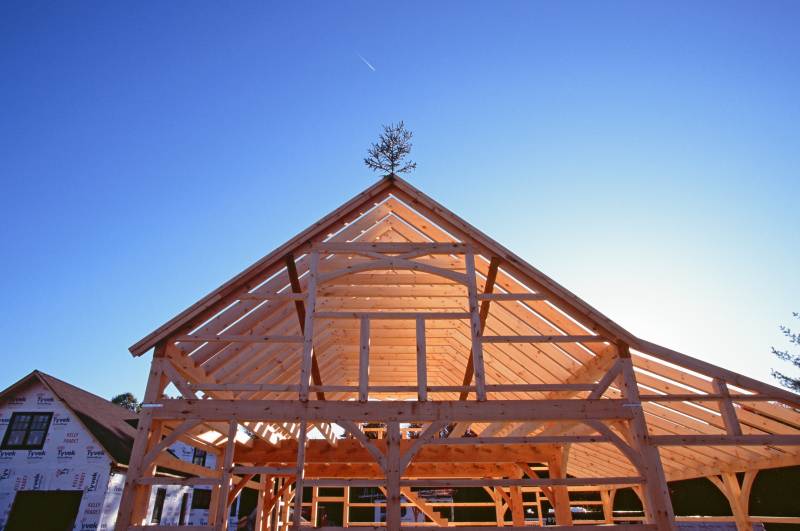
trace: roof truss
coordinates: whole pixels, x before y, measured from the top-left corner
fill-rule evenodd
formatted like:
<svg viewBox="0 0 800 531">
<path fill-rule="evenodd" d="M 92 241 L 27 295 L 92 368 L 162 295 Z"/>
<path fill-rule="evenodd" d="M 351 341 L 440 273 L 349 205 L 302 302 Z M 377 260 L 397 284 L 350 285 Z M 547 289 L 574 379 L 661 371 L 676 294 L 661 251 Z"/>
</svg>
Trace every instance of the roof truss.
<svg viewBox="0 0 800 531">
<path fill-rule="evenodd" d="M 652 522 L 667 522 L 671 516 L 663 504 L 664 481 L 800 463 L 800 399 L 794 394 L 635 337 L 533 267 L 401 179 L 393 176 L 384 178 L 131 347 L 137 357 L 156 346 L 155 369 L 181 392 L 181 399 L 165 400 L 156 393 L 152 421 L 166 423 L 193 418 L 225 427 L 232 417 L 256 436 L 255 447 L 266 444 L 265 457 L 276 439 L 304 439 L 314 427 L 335 445 L 337 423 L 342 427 L 366 420 L 385 423 L 389 439 L 393 424 L 446 422 L 452 427 L 447 444 L 555 444 L 570 450 L 562 472 L 576 478 L 602 477 L 641 483 Z M 383 474 L 400 482 L 403 474 L 383 463 Z M 469 430 L 479 435 L 474 443 L 457 440 Z M 235 461 L 244 464 L 250 450 L 240 450 Z M 294 449 L 302 471 L 302 445 Z M 550 483 L 553 495 L 567 485 Z M 516 486 L 540 481 L 529 476 Z"/>
</svg>

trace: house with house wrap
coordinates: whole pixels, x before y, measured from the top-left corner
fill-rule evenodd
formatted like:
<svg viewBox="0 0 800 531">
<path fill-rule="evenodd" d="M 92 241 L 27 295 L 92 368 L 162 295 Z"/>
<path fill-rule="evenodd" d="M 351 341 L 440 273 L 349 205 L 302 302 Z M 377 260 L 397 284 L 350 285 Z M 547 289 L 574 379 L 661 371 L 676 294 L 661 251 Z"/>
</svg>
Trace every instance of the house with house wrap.
<svg viewBox="0 0 800 531">
<path fill-rule="evenodd" d="M 42 531 L 72 529 L 76 531 L 110 530 L 114 528 L 137 423 L 137 415 L 100 397 L 39 371 L 34 371 L 0 393 L 0 531 L 37 530 Z M 148 504 L 148 520 L 165 525 L 201 525 L 207 523 L 210 490 L 177 485 L 154 485 Z M 169 447 L 169 466 L 158 466 L 161 477 L 183 477 L 215 465 L 216 455 L 181 441 L 177 441 Z M 236 529 L 238 504 L 235 504 L 230 529 Z"/>
</svg>

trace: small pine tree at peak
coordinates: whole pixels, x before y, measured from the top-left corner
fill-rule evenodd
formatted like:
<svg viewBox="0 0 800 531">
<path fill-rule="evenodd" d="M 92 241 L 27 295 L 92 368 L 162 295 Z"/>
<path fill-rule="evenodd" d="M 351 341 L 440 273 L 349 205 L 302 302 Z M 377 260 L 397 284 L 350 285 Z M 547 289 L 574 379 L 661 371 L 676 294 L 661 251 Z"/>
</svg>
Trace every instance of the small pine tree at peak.
<svg viewBox="0 0 800 531">
<path fill-rule="evenodd" d="M 389 174 L 409 173 L 416 168 L 416 162 L 404 160 L 410 153 L 412 147 L 411 140 L 413 133 L 405 128 L 404 121 L 395 124 L 383 125 L 383 131 L 379 136 L 378 142 L 372 144 L 368 151 L 368 155 L 364 160 L 365 165 L 373 170 Z"/>
</svg>

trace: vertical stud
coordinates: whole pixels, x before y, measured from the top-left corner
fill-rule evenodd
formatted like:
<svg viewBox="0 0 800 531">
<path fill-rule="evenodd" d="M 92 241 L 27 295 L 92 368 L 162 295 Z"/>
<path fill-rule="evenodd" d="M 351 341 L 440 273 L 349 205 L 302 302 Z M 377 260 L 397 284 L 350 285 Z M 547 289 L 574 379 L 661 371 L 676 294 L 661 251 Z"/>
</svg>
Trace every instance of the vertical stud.
<svg viewBox="0 0 800 531">
<path fill-rule="evenodd" d="M 360 322 L 360 338 L 359 361 L 359 401 L 364 402 L 368 401 L 369 369 L 370 333 L 370 323 L 368 317 L 361 317 Z"/>
<path fill-rule="evenodd" d="M 426 346 L 426 323 L 424 318 L 418 317 L 416 320 L 416 346 L 417 368 L 418 401 L 427 401 L 427 379 Z"/>
<path fill-rule="evenodd" d="M 470 246 L 467 251 L 465 256 L 470 324 L 472 347 L 472 356 L 477 400 L 482 401 L 486 401 L 486 392 L 485 387 L 486 383 L 485 370 L 482 347 L 482 328 L 478 305 L 476 278 L 475 263 L 474 254 Z"/>
<path fill-rule="evenodd" d="M 300 384 L 299 399 L 306 402 L 309 398 L 309 390 L 312 367 L 314 324 L 314 316 L 316 304 L 319 255 L 318 251 L 312 251 L 309 264 L 309 277 L 307 289 L 308 291 L 304 327 L 304 336 L 302 360 L 300 374 Z"/>
<path fill-rule="evenodd" d="M 295 531 L 299 530 L 302 519 L 303 491 L 304 466 L 305 462 L 305 450 L 307 435 L 307 422 L 304 420 L 300 422 L 300 431 L 298 435 L 296 468 L 295 477 L 295 491 L 294 508 L 292 516 L 292 526 Z"/>
<path fill-rule="evenodd" d="M 399 531 L 401 523 L 400 462 L 400 434 L 398 422 L 389 422 L 387 425 L 387 440 L 386 493 L 386 527 L 388 531 Z"/>
<path fill-rule="evenodd" d="M 656 524 L 659 531 L 675 531 L 673 509 L 661 460 L 657 448 L 648 444 L 648 433 L 641 402 L 638 391 L 638 387 L 628 345 L 621 342 L 617 345 L 621 369 L 622 393 L 629 406 L 633 408 L 634 417 L 629 421 L 631 441 L 634 448 L 641 455 L 644 469 L 645 484 L 643 490 L 643 495 L 646 516 L 651 522 Z"/>
<path fill-rule="evenodd" d="M 218 495 L 217 496 L 216 522 L 214 528 L 218 531 L 223 531 L 227 529 L 229 517 L 228 510 L 228 495 L 231 486 L 232 470 L 235 446 L 235 439 L 238 425 L 236 420 L 230 420 L 229 427 L 221 471 L 221 481 Z"/>
</svg>

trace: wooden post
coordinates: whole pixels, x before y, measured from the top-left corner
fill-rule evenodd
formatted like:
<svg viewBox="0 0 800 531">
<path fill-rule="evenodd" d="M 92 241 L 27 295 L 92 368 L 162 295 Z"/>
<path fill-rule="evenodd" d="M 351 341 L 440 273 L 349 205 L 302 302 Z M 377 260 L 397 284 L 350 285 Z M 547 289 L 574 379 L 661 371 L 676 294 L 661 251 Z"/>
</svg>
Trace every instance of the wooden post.
<svg viewBox="0 0 800 531">
<path fill-rule="evenodd" d="M 518 527 L 524 526 L 524 511 L 522 491 L 519 486 L 510 486 L 510 497 L 512 501 L 512 518 L 513 526 Z"/>
<path fill-rule="evenodd" d="M 485 378 L 485 371 L 482 347 L 482 328 L 478 305 L 475 265 L 473 250 L 469 248 L 465 256 L 466 268 L 468 297 L 472 346 L 472 357 L 477 400 L 482 401 L 486 401 Z"/>
<path fill-rule="evenodd" d="M 423 401 L 427 401 L 427 393 L 426 336 L 426 323 L 424 318 L 418 317 L 416 320 L 416 345 L 417 367 L 417 376 L 418 400 Z"/>
<path fill-rule="evenodd" d="M 151 430 L 153 426 L 152 414 L 149 408 L 145 407 L 139 416 L 136 435 L 132 449 L 122 497 L 120 503 L 115 529 L 119 531 L 126 531 L 132 525 L 142 525 L 148 502 L 149 485 L 138 485 L 137 480 L 145 475 L 153 475 L 142 468 L 143 459 L 150 446 L 158 442 L 151 439 Z M 165 346 L 161 343 L 155 349 L 143 402 L 145 404 L 152 404 L 158 401 L 167 382 L 163 372 L 162 364 L 165 353 Z M 149 470 L 155 469 L 151 464 Z"/>
<path fill-rule="evenodd" d="M 344 489 L 343 512 L 342 522 L 343 527 L 350 527 L 350 519 L 349 515 L 350 507 L 350 487 L 345 485 Z"/>
<path fill-rule="evenodd" d="M 289 510 L 290 502 L 295 491 L 290 488 L 286 488 L 283 494 L 281 501 L 282 503 L 280 513 L 279 529 L 283 531 L 287 531 L 289 524 Z"/>
<path fill-rule="evenodd" d="M 387 425 L 387 451 L 386 468 L 385 472 L 386 476 L 386 527 L 388 531 L 399 531 L 401 523 L 400 462 L 400 434 L 398 422 L 389 422 Z"/>
<path fill-rule="evenodd" d="M 490 488 L 486 487 L 485 490 L 490 493 L 494 502 L 495 506 L 496 523 L 498 527 L 505 527 L 505 509 L 503 506 L 503 498 L 499 493 L 497 487 Z"/>
<path fill-rule="evenodd" d="M 731 508 L 738 531 L 752 531 L 752 524 L 749 518 L 749 500 L 750 492 L 755 474 L 752 470 L 745 473 L 744 483 L 741 487 L 735 473 L 729 472 L 723 473 L 720 477 L 712 476 L 708 478 L 722 491 L 728 501 Z"/>
<path fill-rule="evenodd" d="M 220 485 L 219 483 L 212 485 L 208 513 L 208 522 L 211 527 L 215 526 L 218 519 L 219 511 Z M 221 474 L 222 469 L 221 468 L 222 461 L 218 460 L 217 472 Z"/>
<path fill-rule="evenodd" d="M 569 494 L 568 487 L 564 486 L 552 486 L 553 497 L 550 501 L 554 508 L 556 520 L 556 524 L 562 526 L 569 526 L 573 525 L 571 513 Z M 566 470 L 564 466 L 563 452 L 558 450 L 548 462 L 549 473 L 549 477 L 560 479 L 566 478 Z"/>
<path fill-rule="evenodd" d="M 217 500 L 216 521 L 212 523 L 211 519 L 208 524 L 212 524 L 217 531 L 224 531 L 228 529 L 229 514 L 228 495 L 231 486 L 232 470 L 235 446 L 235 439 L 238 427 L 237 420 L 231 420 L 229 423 L 227 438 L 221 471 L 221 481 Z"/>
<path fill-rule="evenodd" d="M 294 257 L 291 253 L 284 258 L 291 287 L 293 293 L 298 294 L 302 293 L 301 287 Z M 295 300 L 295 305 L 300 327 L 301 334 L 304 334 L 305 326 L 305 308 L 303 300 Z M 312 357 L 312 380 L 315 385 L 322 385 L 321 374 L 316 356 Z M 319 400 L 326 400 L 324 392 L 318 390 L 316 394 Z"/>
<path fill-rule="evenodd" d="M 370 333 L 370 322 L 368 317 L 365 316 L 360 318 L 360 338 L 359 361 L 359 401 L 364 402 L 368 401 L 369 369 Z"/>
<path fill-rule="evenodd" d="M 634 412 L 634 416 L 629 423 L 630 437 L 633 448 L 640 454 L 643 468 L 642 475 L 645 479 L 644 489 L 645 513 L 650 523 L 655 523 L 659 531 L 675 531 L 673 510 L 662 464 L 657 448 L 649 444 L 647 426 L 638 391 L 638 387 L 628 345 L 621 342 L 617 345 L 619 352 L 619 358 L 621 365 L 622 394 Z"/>
<path fill-rule="evenodd" d="M 267 531 L 269 527 L 268 522 L 268 514 L 265 510 L 265 507 L 271 503 L 273 491 L 273 478 L 261 473 L 260 478 L 255 517 L 254 531 Z"/>
<path fill-rule="evenodd" d="M 281 515 L 281 501 L 284 494 L 283 487 L 286 481 L 286 478 L 280 478 L 276 480 L 276 488 L 273 495 L 277 497 L 271 512 L 269 531 L 277 531 Z"/>
<path fill-rule="evenodd" d="M 535 493 L 536 497 L 535 497 L 537 509 L 538 523 L 539 527 L 542 527 L 544 524 L 542 509 L 541 496 L 541 491 L 537 490 Z"/>
<path fill-rule="evenodd" d="M 146 484 L 137 486 L 133 509 L 133 521 L 142 522 L 147 522 L 150 496 L 152 491 L 152 485 Z M 163 436 L 164 421 L 157 420 L 153 420 L 151 424 L 150 435 L 147 445 L 147 453 L 153 450 Z M 156 467 L 152 462 L 142 468 L 139 478 L 153 477 L 156 471 Z"/>
<path fill-rule="evenodd" d="M 300 373 L 300 384 L 299 399 L 306 402 L 309 398 L 310 379 L 312 368 L 313 347 L 314 323 L 314 315 L 316 307 L 317 289 L 317 272 L 319 260 L 319 253 L 316 251 L 312 251 L 309 266 L 309 272 L 307 304 L 305 316 L 304 333 L 303 354 Z"/>
<path fill-rule="evenodd" d="M 604 518 L 604 522 L 607 524 L 613 524 L 613 506 L 616 489 L 600 489 L 600 495 L 602 503 Z"/>
<path fill-rule="evenodd" d="M 312 490 L 312 497 L 310 513 L 310 522 L 312 527 L 317 527 L 318 525 L 317 517 L 318 509 L 318 501 L 319 487 L 313 485 Z"/>
<path fill-rule="evenodd" d="M 736 414 L 735 408 L 731 400 L 729 390 L 725 381 L 715 377 L 712 381 L 715 392 L 723 396 L 719 401 L 720 412 L 728 435 L 732 435 L 737 436 L 742 435 L 741 427 Z"/>
<path fill-rule="evenodd" d="M 484 287 L 483 294 L 489 294 L 493 292 L 494 286 L 496 281 L 500 260 L 497 256 L 492 256 L 489 266 Z M 462 385 L 466 387 L 470 385 L 474 374 L 473 355 L 472 350 L 468 359 Z M 481 326 L 481 333 L 483 333 L 490 308 L 490 300 L 486 299 L 481 302 L 480 310 L 479 314 Z M 459 400 L 466 400 L 469 394 L 468 390 L 460 392 Z"/>
<path fill-rule="evenodd" d="M 303 485 L 305 458 L 305 449 L 307 437 L 307 422 L 304 420 L 300 422 L 300 431 L 298 435 L 297 448 L 297 455 L 295 477 L 295 491 L 294 508 L 292 516 L 292 525 L 295 531 L 299 530 L 301 524 L 302 518 L 303 490 Z"/>
</svg>

